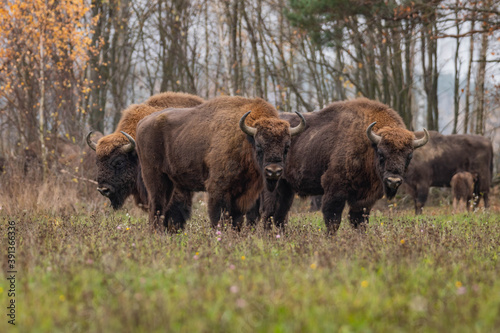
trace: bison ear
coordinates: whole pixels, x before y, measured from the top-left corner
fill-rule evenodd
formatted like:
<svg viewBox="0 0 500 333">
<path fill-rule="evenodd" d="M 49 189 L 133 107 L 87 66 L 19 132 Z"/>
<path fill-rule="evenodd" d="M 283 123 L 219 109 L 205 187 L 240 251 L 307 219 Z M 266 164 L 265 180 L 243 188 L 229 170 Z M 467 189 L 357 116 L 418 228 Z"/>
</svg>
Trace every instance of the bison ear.
<svg viewBox="0 0 500 333">
<path fill-rule="evenodd" d="M 371 142 L 377 145 L 379 144 L 382 138 L 378 135 L 373 132 L 372 128 L 375 126 L 376 122 L 373 122 L 373 123 L 369 125 L 366 131 L 367 135 Z"/>
</svg>

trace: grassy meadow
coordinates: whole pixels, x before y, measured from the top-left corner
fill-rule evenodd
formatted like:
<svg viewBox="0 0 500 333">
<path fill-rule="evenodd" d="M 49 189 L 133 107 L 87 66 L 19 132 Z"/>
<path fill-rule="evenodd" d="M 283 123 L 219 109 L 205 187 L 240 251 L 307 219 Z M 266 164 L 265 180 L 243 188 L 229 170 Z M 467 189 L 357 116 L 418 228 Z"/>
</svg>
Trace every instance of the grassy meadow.
<svg viewBox="0 0 500 333">
<path fill-rule="evenodd" d="M 320 212 L 310 213 L 299 205 L 295 208 L 286 232 L 264 231 L 261 226 L 237 232 L 221 227 L 215 230 L 210 228 L 204 204 L 198 201 L 185 231 L 174 235 L 151 234 L 146 222 L 146 214 L 128 203 L 126 209 L 113 213 L 101 196 L 81 201 L 80 191 L 58 181 L 36 188 L 20 187 L 0 196 L 1 243 L 0 304 L 3 309 L 0 332 L 297 332 L 492 332 L 500 328 L 500 210 L 495 205 L 487 212 L 452 214 L 448 204 L 428 208 L 425 215 L 415 217 L 413 211 L 392 205 L 374 213 L 366 231 L 353 230 L 346 219 L 335 236 L 327 237 Z M 8 288 L 7 271 L 7 221 L 16 222 L 16 327 L 7 323 Z"/>
</svg>

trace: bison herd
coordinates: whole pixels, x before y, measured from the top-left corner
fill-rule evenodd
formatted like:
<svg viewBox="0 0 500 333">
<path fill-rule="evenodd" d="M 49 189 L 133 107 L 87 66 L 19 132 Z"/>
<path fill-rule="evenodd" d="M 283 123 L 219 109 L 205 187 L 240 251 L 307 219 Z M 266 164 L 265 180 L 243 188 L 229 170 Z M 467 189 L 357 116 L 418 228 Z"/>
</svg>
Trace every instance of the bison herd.
<svg viewBox="0 0 500 333">
<path fill-rule="evenodd" d="M 453 186 L 454 199 L 470 201 L 473 195 L 482 196 L 487 208 L 489 188 L 491 184 L 493 155 L 491 142 L 483 137 L 468 135 L 445 135 L 425 130 L 414 133 L 407 130 L 400 116 L 388 106 L 365 98 L 333 103 L 320 111 L 308 113 L 280 113 L 269 103 L 259 98 L 221 97 L 206 101 L 196 96 L 183 93 L 166 92 L 152 97 L 142 104 L 133 105 L 124 111 L 115 132 L 94 142 L 90 132 L 87 136 L 87 143 L 96 153 L 98 191 L 109 199 L 113 208 L 119 209 L 128 196 L 133 196 L 136 203 L 149 211 L 149 223 L 154 230 L 175 232 L 183 228 L 190 216 L 193 192 L 204 191 L 208 192 L 208 212 L 212 227 L 225 220 L 237 229 L 241 228 L 245 214 L 249 225 L 262 220 L 267 228 L 273 224 L 281 228 L 286 225 L 289 211 L 295 196 L 321 196 L 321 208 L 328 233 L 334 233 L 338 229 L 346 202 L 349 207 L 348 217 L 354 228 L 368 222 L 370 212 L 376 201 L 382 197 L 393 198 L 402 184 L 415 201 L 416 212 L 421 213 L 430 186 Z"/>
</svg>

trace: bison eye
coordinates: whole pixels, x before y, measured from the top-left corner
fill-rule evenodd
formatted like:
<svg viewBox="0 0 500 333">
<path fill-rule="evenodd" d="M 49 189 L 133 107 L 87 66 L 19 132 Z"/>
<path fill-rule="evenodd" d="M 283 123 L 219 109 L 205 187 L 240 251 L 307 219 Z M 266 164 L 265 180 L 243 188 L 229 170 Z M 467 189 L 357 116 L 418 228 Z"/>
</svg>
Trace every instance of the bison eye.
<svg viewBox="0 0 500 333">
<path fill-rule="evenodd" d="M 261 145 L 260 144 L 256 144 L 255 150 L 256 148 L 256 152 L 258 155 L 262 155 L 263 154 L 263 150 Z"/>
<path fill-rule="evenodd" d="M 385 157 L 383 153 L 379 150 L 377 150 L 377 154 L 379 159 L 379 163 L 382 164 L 385 162 Z"/>
<path fill-rule="evenodd" d="M 123 167 L 125 163 L 122 159 L 118 159 L 120 160 L 116 160 L 113 164 L 113 167 L 119 169 L 123 168 Z"/>
</svg>

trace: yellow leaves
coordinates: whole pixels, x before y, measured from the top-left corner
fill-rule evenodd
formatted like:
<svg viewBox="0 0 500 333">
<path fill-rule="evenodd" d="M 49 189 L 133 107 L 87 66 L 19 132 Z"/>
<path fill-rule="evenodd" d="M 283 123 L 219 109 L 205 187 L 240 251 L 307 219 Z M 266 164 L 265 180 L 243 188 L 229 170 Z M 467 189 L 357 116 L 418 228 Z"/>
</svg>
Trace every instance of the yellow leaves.
<svg viewBox="0 0 500 333">
<path fill-rule="evenodd" d="M 92 53 L 96 51 L 92 46 L 92 29 L 98 18 L 94 17 L 89 23 L 87 16 L 91 9 L 86 1 L 82 0 L 22 0 L 12 0 L 5 3 L 0 9 L 0 41 L 5 47 L 0 50 L 0 57 L 3 63 L 16 63 L 20 67 L 26 67 L 29 76 L 36 78 L 39 72 L 39 67 L 42 63 L 48 76 L 54 74 L 62 76 L 69 71 L 73 71 L 75 67 L 84 70 Z M 12 92 L 13 88 L 20 89 L 25 89 L 25 82 L 13 71 L 0 71 L 0 75 L 3 83 L 2 92 L 7 94 Z M 41 54 L 45 58 L 40 61 Z M 52 9 L 57 5 L 57 10 Z M 9 47 L 16 44 L 15 48 Z"/>
</svg>

